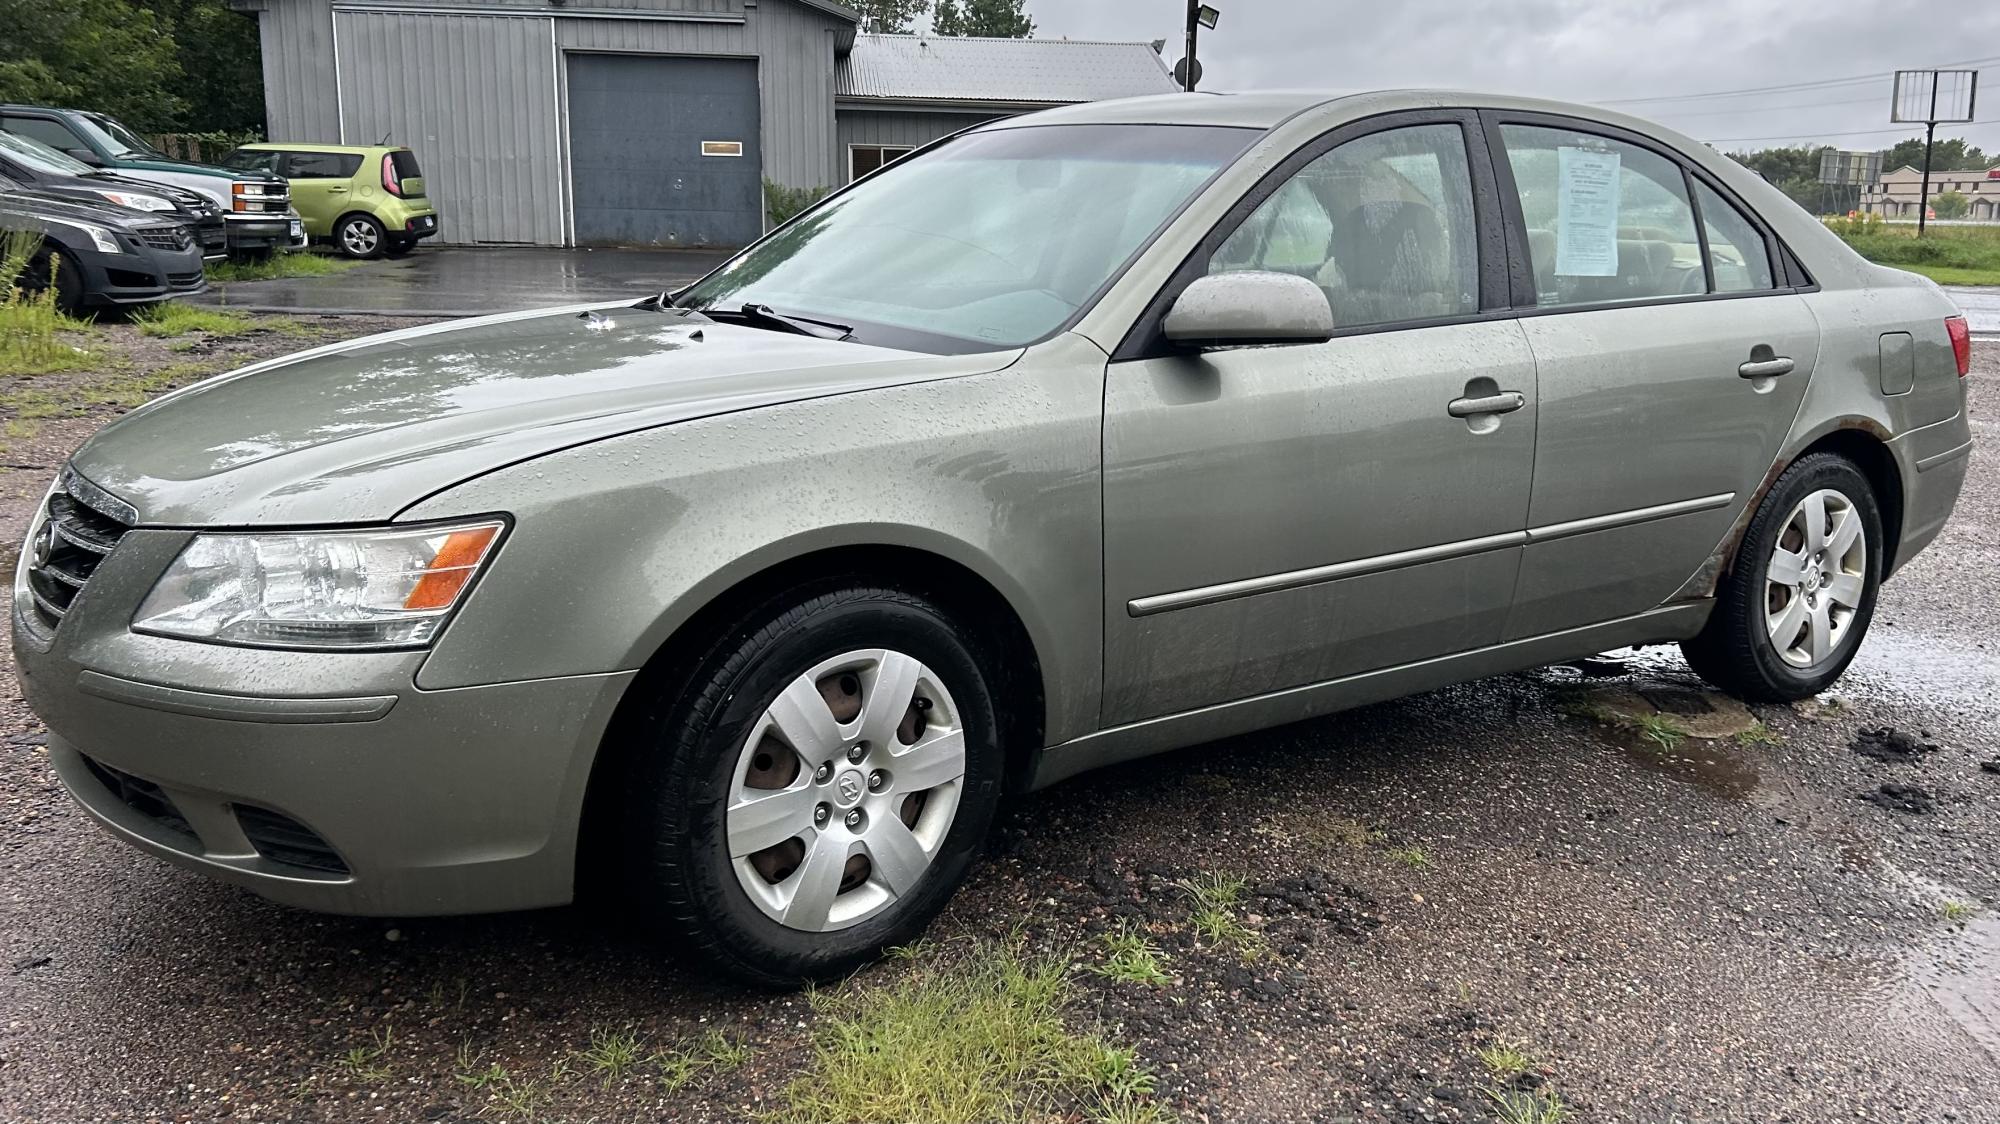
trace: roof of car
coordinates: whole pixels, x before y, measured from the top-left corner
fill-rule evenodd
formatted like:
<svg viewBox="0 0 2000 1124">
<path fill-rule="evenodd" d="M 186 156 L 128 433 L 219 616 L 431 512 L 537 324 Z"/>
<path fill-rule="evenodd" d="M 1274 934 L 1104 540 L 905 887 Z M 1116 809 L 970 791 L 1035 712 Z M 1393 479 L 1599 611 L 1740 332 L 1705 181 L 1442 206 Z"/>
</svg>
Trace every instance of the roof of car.
<svg viewBox="0 0 2000 1124">
<path fill-rule="evenodd" d="M 276 142 L 248 142 L 237 147 L 242 150 L 275 151 L 319 152 L 351 154 L 407 149 L 406 145 L 395 144 L 379 145 L 364 145 Z"/>
<path fill-rule="evenodd" d="M 995 38 L 918 35 L 859 34 L 851 52 L 836 63 L 836 96 L 846 99 L 870 99 L 991 102 L 1013 104 L 1059 104 L 1162 93 L 1176 87 L 1159 53 L 1149 43 L 1092 40 Z"/>
<path fill-rule="evenodd" d="M 1448 89 L 1381 89 L 1373 90 L 1275 90 L 1238 93 L 1174 93 L 1101 101 L 1046 110 L 1028 116 L 989 123 L 986 129 L 1031 124 L 1174 124 L 1227 126 L 1270 129 L 1300 113 L 1340 101 L 1368 102 L 1370 111 L 1421 108 L 1487 107 L 1583 117 L 1659 135 L 1670 133 L 1660 126 L 1609 110 L 1573 103 Z"/>
</svg>

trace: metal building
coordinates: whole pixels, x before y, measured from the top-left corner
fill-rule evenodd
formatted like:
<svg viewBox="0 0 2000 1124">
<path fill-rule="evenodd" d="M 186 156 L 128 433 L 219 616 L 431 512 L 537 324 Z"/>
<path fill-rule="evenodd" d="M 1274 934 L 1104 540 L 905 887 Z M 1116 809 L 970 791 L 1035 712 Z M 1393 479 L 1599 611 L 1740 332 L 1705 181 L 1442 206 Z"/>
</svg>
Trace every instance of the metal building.
<svg viewBox="0 0 2000 1124">
<path fill-rule="evenodd" d="M 1156 45 L 1055 40 L 958 39 L 858 34 L 856 12 L 832 0 L 229 0 L 259 20 L 270 139 L 275 141 L 410 144 L 442 213 L 441 242 L 560 245 L 736 246 L 765 229 L 764 181 L 792 187 L 837 186 L 937 137 L 994 117 L 1057 105 L 1175 89 Z"/>
</svg>

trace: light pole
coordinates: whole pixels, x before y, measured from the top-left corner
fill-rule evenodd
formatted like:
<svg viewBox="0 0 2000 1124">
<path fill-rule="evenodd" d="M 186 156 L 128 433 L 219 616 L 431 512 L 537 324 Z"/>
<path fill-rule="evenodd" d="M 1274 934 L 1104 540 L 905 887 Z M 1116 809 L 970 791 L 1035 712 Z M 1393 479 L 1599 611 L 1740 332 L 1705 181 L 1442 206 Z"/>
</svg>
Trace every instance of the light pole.
<svg viewBox="0 0 2000 1124">
<path fill-rule="evenodd" d="M 1219 20 L 1219 10 L 1196 0 L 1188 0 L 1186 20 L 1185 57 L 1176 69 L 1186 92 L 1193 92 L 1201 76 L 1197 53 L 1198 31 L 1202 26 L 1214 30 Z"/>
</svg>

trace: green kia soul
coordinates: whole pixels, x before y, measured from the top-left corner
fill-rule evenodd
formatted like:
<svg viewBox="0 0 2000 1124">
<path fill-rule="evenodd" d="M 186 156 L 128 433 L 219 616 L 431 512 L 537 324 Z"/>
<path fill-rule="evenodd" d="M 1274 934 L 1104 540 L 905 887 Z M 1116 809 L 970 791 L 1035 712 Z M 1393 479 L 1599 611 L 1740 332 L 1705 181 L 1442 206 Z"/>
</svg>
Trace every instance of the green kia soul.
<svg viewBox="0 0 2000 1124">
<path fill-rule="evenodd" d="M 364 259 L 404 253 L 438 231 L 438 216 L 425 192 L 424 180 L 414 153 L 408 147 L 273 143 L 240 146 L 223 162 L 230 168 L 273 172 L 290 180 L 292 204 L 304 220 L 305 232 L 314 239 L 328 240 L 344 256 Z"/>
</svg>

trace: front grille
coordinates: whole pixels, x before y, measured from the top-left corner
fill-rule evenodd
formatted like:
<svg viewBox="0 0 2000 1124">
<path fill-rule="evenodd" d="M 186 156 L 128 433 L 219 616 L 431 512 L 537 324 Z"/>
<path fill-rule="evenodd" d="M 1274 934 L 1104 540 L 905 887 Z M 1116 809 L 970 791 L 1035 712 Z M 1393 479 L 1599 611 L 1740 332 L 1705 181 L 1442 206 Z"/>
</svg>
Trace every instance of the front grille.
<svg viewBox="0 0 2000 1124">
<path fill-rule="evenodd" d="M 112 506 L 116 501 L 101 495 L 95 508 L 77 497 L 98 492 L 66 468 L 60 486 L 48 499 L 45 522 L 23 548 L 30 560 L 27 583 L 36 613 L 51 630 L 58 625 L 103 559 L 108 556 L 129 529 L 129 523 L 98 508 Z"/>
<path fill-rule="evenodd" d="M 180 273 L 167 273 L 167 280 L 170 287 L 175 288 L 191 288 L 200 284 L 205 276 L 199 271 Z"/>
<path fill-rule="evenodd" d="M 184 226 L 161 226 L 140 229 L 135 235 L 142 244 L 152 248 L 176 251 L 188 250 L 194 243 L 192 233 Z"/>
<path fill-rule="evenodd" d="M 319 835 L 295 820 L 276 812 L 254 806 L 235 804 L 231 807 L 245 836 L 263 857 L 275 862 L 335 874 L 348 874 L 349 868 L 334 849 Z"/>
<path fill-rule="evenodd" d="M 227 241 L 227 230 L 225 224 L 218 218 L 206 220 L 199 229 L 200 242 L 205 249 L 210 249 L 224 247 Z"/>
<path fill-rule="evenodd" d="M 192 839 L 196 837 L 190 824 L 158 785 L 115 769 L 84 755 L 83 760 L 90 771 L 111 793 L 128 806 L 163 827 Z"/>
</svg>

